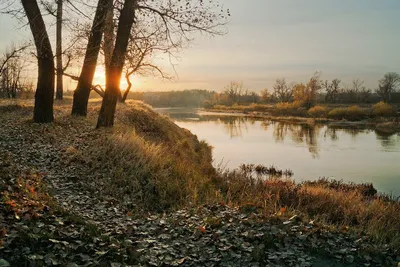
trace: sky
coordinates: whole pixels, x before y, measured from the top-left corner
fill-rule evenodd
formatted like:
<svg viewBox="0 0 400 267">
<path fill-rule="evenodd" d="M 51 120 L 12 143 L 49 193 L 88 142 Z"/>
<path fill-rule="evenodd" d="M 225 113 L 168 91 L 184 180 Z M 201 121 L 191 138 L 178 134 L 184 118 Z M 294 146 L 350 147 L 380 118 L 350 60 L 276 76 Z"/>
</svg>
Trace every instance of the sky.
<svg viewBox="0 0 400 267">
<path fill-rule="evenodd" d="M 230 9 L 231 16 L 227 28 L 228 33 L 223 36 L 209 37 L 198 34 L 190 47 L 180 54 L 174 71 L 165 61 L 164 68 L 172 74 L 177 73 L 174 81 L 164 81 L 150 77 L 135 77 L 135 90 L 153 90 L 207 89 L 220 91 L 231 81 L 243 82 L 244 86 L 250 90 L 259 91 L 267 87 L 271 90 L 276 78 L 285 78 L 289 81 L 304 82 L 317 71 L 321 73 L 321 79 L 339 78 L 346 84 L 350 84 L 355 77 L 364 80 L 367 87 L 375 89 L 380 78 L 388 71 L 400 72 L 400 0 L 247 0 L 220 0 L 224 7 Z M 29 35 L 29 27 L 21 28 L 21 24 L 10 18 L 0 14 L 0 50 L 15 39 L 23 39 Z"/>
</svg>

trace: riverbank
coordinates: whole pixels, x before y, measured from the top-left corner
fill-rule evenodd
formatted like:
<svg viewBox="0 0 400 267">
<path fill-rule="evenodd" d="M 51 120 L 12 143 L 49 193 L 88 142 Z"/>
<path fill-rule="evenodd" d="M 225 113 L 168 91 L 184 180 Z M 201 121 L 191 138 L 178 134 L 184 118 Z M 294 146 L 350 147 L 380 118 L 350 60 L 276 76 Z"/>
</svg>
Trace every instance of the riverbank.
<svg viewBox="0 0 400 267">
<path fill-rule="evenodd" d="M 243 116 L 251 118 L 255 118 L 273 121 L 301 124 L 306 124 L 310 125 L 317 124 L 321 124 L 328 125 L 332 127 L 362 129 L 371 129 L 384 134 L 392 134 L 400 132 L 400 121 L 394 110 L 387 106 L 380 106 L 375 112 L 373 107 L 364 107 L 339 105 L 319 106 L 309 110 L 304 109 L 293 104 L 284 104 L 280 106 L 255 104 L 247 106 L 236 105 L 232 106 L 228 106 L 218 105 L 212 108 L 205 108 L 201 109 L 201 113 L 211 116 L 213 115 L 222 116 Z"/>
<path fill-rule="evenodd" d="M 13 266 L 26 265 L 30 266 L 78 264 L 112 266 L 123 264 L 151 266 L 243 266 L 247 265 L 294 266 L 395 266 L 399 260 L 400 203 L 376 194 L 371 185 L 352 185 L 326 181 L 297 184 L 278 170 L 249 165 L 235 171 L 214 170 L 211 163 L 211 149 L 206 143 L 200 142 L 189 131 L 179 128 L 166 117 L 159 115 L 146 106 L 137 102 L 119 106 L 116 124 L 113 129 L 94 130 L 95 118 L 100 105 L 91 102 L 87 119 L 69 117 L 70 104 L 56 103 L 55 111 L 56 119 L 53 124 L 41 125 L 31 123 L 32 103 L 27 101 L 10 105 L 2 101 L 0 107 L 0 163 L 1 169 L 0 258 Z"/>
</svg>

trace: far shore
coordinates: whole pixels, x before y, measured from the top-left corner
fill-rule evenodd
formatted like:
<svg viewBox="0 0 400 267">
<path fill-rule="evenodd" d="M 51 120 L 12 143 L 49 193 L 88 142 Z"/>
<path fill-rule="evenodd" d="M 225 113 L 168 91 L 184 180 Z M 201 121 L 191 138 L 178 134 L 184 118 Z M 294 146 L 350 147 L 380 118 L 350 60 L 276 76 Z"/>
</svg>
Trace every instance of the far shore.
<svg viewBox="0 0 400 267">
<path fill-rule="evenodd" d="M 283 116 L 273 115 L 269 112 L 251 111 L 244 111 L 232 109 L 224 109 L 224 110 L 212 108 L 201 108 L 198 114 L 210 116 L 236 116 L 259 119 L 282 122 L 300 124 L 309 124 L 307 125 L 322 124 L 332 127 L 348 128 L 359 129 L 372 129 L 383 134 L 391 134 L 400 133 L 400 121 L 399 117 L 389 117 L 368 118 L 360 120 L 353 120 L 325 118 L 316 118 L 301 116 Z"/>
</svg>

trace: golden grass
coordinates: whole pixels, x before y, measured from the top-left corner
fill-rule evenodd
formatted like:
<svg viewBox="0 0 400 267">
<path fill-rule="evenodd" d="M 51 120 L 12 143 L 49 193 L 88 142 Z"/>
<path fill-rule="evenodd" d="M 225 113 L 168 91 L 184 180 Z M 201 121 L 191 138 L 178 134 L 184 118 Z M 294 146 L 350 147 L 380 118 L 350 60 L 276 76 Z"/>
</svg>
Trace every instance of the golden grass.
<svg viewBox="0 0 400 267">
<path fill-rule="evenodd" d="M 307 112 L 309 116 L 315 118 L 326 118 L 329 110 L 328 109 L 327 107 L 321 106 L 315 106 L 311 108 Z"/>
<path fill-rule="evenodd" d="M 400 203 L 387 197 L 378 195 L 371 185 L 348 184 L 336 181 L 321 180 L 314 182 L 306 182 L 299 184 L 288 178 L 278 178 L 273 176 L 265 177 L 258 177 L 242 171 L 241 170 L 222 172 L 221 180 L 221 195 L 228 205 L 252 205 L 269 214 L 277 214 L 282 208 L 290 212 L 318 222 L 325 223 L 339 227 L 344 227 L 369 236 L 376 242 L 389 245 L 397 250 L 400 246 Z"/>
<path fill-rule="evenodd" d="M 396 108 L 391 105 L 382 101 L 374 105 L 373 106 L 372 111 L 372 115 L 374 116 L 387 117 L 391 117 L 396 116 Z"/>
<path fill-rule="evenodd" d="M 97 173 L 102 176 L 90 175 L 91 180 L 104 193 L 133 202 L 146 209 L 153 210 L 160 210 L 175 207 L 181 207 L 190 203 L 194 205 L 206 202 L 211 194 L 210 190 L 213 186 L 212 177 L 216 174 L 212 164 L 211 150 L 205 142 L 201 142 L 188 131 L 179 127 L 168 118 L 158 114 L 149 107 L 133 101 L 130 105 L 121 105 L 117 117 L 117 123 L 113 129 L 102 129 L 98 131 L 98 138 L 91 141 L 91 145 L 79 155 L 78 161 L 83 161 L 90 168 L 89 173 Z"/>
<path fill-rule="evenodd" d="M 368 185 L 355 185 L 323 180 L 298 184 L 289 178 L 279 178 L 275 175 L 266 176 L 245 168 L 232 171 L 224 170 L 215 170 L 212 165 L 211 148 L 204 142 L 199 142 L 196 136 L 174 124 L 170 119 L 155 112 L 149 107 L 139 102 L 131 102 L 125 105 L 119 105 L 115 127 L 110 129 L 93 130 L 95 134 L 85 140 L 85 146 L 78 148 L 72 145 L 65 147 L 66 164 L 75 164 L 84 171 L 80 179 L 87 179 L 88 184 L 97 192 L 114 197 L 124 202 L 133 203 L 141 209 L 162 211 L 187 206 L 215 202 L 223 202 L 234 206 L 252 205 L 269 214 L 275 214 L 283 207 L 306 218 L 314 219 L 338 226 L 346 226 L 370 236 L 377 242 L 388 243 L 394 248 L 400 247 L 400 202 L 375 195 L 375 191 Z M 98 103 L 91 103 L 88 120 L 74 118 L 68 116 L 70 106 L 57 103 L 55 110 L 64 116 L 56 118 L 54 130 L 58 129 L 64 136 L 76 134 L 80 136 L 89 123 L 94 128 L 96 116 L 99 108 Z M 2 110 L 8 109 L 18 116 L 31 116 L 32 107 L 24 103 L 8 107 L 0 105 Z"/>
<path fill-rule="evenodd" d="M 330 111 L 329 110 L 328 116 L 329 118 L 340 119 L 359 120 L 363 119 L 369 116 L 369 114 L 367 110 L 355 105 L 349 107 L 335 108 Z"/>
</svg>

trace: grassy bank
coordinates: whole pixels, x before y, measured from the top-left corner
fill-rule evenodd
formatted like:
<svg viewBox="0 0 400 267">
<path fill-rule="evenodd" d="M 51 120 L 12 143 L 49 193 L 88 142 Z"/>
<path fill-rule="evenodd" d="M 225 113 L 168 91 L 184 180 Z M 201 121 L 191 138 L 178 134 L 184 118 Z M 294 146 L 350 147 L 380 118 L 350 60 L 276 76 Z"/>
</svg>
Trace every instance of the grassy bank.
<svg viewBox="0 0 400 267">
<path fill-rule="evenodd" d="M 291 103 L 279 103 L 274 105 L 270 104 L 253 104 L 245 106 L 236 104 L 231 106 L 217 105 L 211 108 L 206 109 L 206 111 L 221 113 L 242 114 L 251 117 L 256 117 L 276 121 L 283 121 L 297 123 L 319 123 L 330 124 L 339 126 L 372 128 L 383 133 L 393 133 L 400 132 L 400 124 L 397 113 L 397 107 L 381 102 L 374 105 L 365 105 L 361 106 L 355 105 L 318 105 L 307 110 L 299 103 L 293 102 Z"/>
<path fill-rule="evenodd" d="M 38 143 L 38 154 L 43 147 L 51 146 L 59 153 L 55 159 L 48 158 L 44 155 L 29 154 L 34 162 L 43 156 L 47 161 L 46 166 L 54 170 L 61 169 L 63 175 L 72 183 L 77 183 L 97 197 L 118 203 L 134 214 L 172 212 L 178 209 L 216 203 L 250 210 L 264 215 L 265 220 L 273 222 L 277 220 L 281 223 L 294 215 L 300 220 L 327 225 L 345 232 L 352 232 L 368 241 L 377 244 L 388 244 L 395 254 L 400 246 L 400 203 L 387 197 L 378 195 L 371 185 L 359 185 L 323 180 L 298 184 L 289 177 L 291 173 L 261 166 L 246 165 L 236 170 L 216 170 L 212 165 L 211 148 L 188 131 L 179 127 L 168 118 L 156 113 L 149 107 L 139 102 L 133 102 L 128 105 L 119 105 L 115 127 L 111 129 L 94 130 L 95 120 L 100 104 L 96 102 L 91 103 L 87 119 L 69 117 L 70 104 L 61 102 L 56 104 L 56 119 L 53 124 L 41 125 L 31 123 L 32 103 L 28 101 L 9 105 L 5 102 L 0 103 L 0 111 L 4 134 L 12 145 L 6 145 L 9 150 L 18 149 L 18 143 L 13 140 L 17 137 L 30 144 Z M 8 206 L 9 200 L 3 192 L 1 203 Z M 2 190 L 7 192 L 5 183 Z"/>
</svg>

